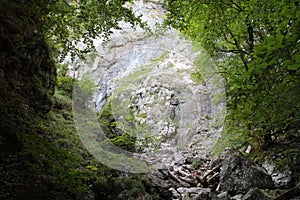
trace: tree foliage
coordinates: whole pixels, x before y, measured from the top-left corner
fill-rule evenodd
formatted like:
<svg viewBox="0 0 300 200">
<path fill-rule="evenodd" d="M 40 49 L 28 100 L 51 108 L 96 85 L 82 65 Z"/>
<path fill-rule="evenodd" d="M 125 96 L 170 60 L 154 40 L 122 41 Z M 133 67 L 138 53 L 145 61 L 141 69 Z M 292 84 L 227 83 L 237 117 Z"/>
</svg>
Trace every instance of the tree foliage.
<svg viewBox="0 0 300 200">
<path fill-rule="evenodd" d="M 195 40 L 199 41 L 203 46 L 215 59 L 227 85 L 228 108 L 227 125 L 233 131 L 241 127 L 246 128 L 244 135 L 256 142 L 260 148 L 276 140 L 296 136 L 300 128 L 300 34 L 300 0 L 293 1 L 285 0 L 251 0 L 247 1 L 237 0 L 227 0 L 221 1 L 215 0 L 207 1 L 167 0 L 168 16 L 167 23 L 181 30 Z"/>
<path fill-rule="evenodd" d="M 1 1 L 1 9 L 13 9 L 18 13 L 19 19 L 18 23 L 24 27 L 24 32 L 30 32 L 39 39 L 47 40 L 50 45 L 61 50 L 60 53 L 62 59 L 69 53 L 71 53 L 72 57 L 78 56 L 82 57 L 86 53 L 94 50 L 93 40 L 98 37 L 102 37 L 105 41 L 112 32 L 112 29 L 120 29 L 119 24 L 120 21 L 124 21 L 129 23 L 133 26 L 138 25 L 144 25 L 141 21 L 140 17 L 136 17 L 130 7 L 131 0 L 100 0 L 25 0 L 13 0 L 9 2 Z"/>
</svg>

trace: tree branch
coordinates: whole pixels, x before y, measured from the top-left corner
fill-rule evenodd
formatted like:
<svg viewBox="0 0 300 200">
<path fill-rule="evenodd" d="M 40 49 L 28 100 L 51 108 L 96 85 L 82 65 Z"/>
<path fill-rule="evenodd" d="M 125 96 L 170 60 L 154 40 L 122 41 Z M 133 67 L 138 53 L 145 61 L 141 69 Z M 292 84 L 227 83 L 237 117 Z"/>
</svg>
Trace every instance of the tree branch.
<svg viewBox="0 0 300 200">
<path fill-rule="evenodd" d="M 225 41 L 229 43 L 230 44 L 235 45 L 235 43 L 229 40 L 225 34 L 224 33 L 224 37 Z"/>
<path fill-rule="evenodd" d="M 249 51 L 250 53 L 253 52 L 254 46 L 254 31 L 253 26 L 252 26 L 250 21 L 249 20 L 249 14 L 246 18 L 247 29 L 248 33 L 248 38 L 247 43 L 249 46 Z"/>
<path fill-rule="evenodd" d="M 236 49 L 228 49 L 230 50 L 224 49 L 217 49 L 216 47 L 216 52 L 220 52 L 231 53 L 239 53 L 248 54 L 248 53 L 242 50 Z"/>
<path fill-rule="evenodd" d="M 246 71 L 248 71 L 249 70 L 247 61 L 245 57 L 245 52 L 241 49 L 239 44 L 236 38 L 232 32 L 225 23 L 225 27 L 226 29 L 229 33 L 232 38 L 233 38 L 234 42 L 235 45 L 238 51 L 239 55 L 239 56 L 241 59 L 244 65 Z"/>
<path fill-rule="evenodd" d="M 65 1 L 67 0 L 63 0 L 64 4 L 65 3 L 69 8 L 70 6 L 68 2 Z"/>
<path fill-rule="evenodd" d="M 236 9 L 241 12 L 244 12 L 244 9 L 236 3 L 233 1 L 232 0 L 232 4 L 237 7 L 234 9 Z M 230 7 L 235 8 L 233 6 Z"/>
</svg>

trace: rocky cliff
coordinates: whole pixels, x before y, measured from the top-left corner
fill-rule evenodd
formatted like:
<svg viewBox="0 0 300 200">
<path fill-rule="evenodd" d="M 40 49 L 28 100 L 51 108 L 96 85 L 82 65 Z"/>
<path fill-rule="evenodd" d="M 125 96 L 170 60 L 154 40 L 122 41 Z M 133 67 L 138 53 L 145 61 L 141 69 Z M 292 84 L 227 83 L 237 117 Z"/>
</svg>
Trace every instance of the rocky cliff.
<svg viewBox="0 0 300 200">
<path fill-rule="evenodd" d="M 220 136 L 223 125 L 225 110 L 224 98 L 225 94 L 221 76 L 216 71 L 215 65 L 203 49 L 173 29 L 167 28 L 161 25 L 164 19 L 165 11 L 161 3 L 135 1 L 134 8 L 137 14 L 143 14 L 143 19 L 149 23 L 150 32 L 140 29 L 133 29 L 125 23 L 121 25 L 123 29 L 114 31 L 110 41 L 104 46 L 97 46 L 98 54 L 85 61 L 76 60 L 72 65 L 70 75 L 80 78 L 86 73 L 96 83 L 94 100 L 88 103 L 99 112 L 110 101 L 114 118 L 119 124 L 123 124 L 127 115 L 133 114 L 135 118 L 135 126 L 144 127 L 138 134 L 137 146 L 142 151 L 135 155 L 149 165 L 154 165 L 156 169 L 149 177 L 158 187 L 172 187 L 172 174 L 165 180 L 164 170 L 173 168 L 179 165 L 185 165 L 186 160 L 191 160 L 188 166 L 195 165 L 196 160 L 207 159 L 214 144 Z M 150 145 L 143 142 L 150 138 Z M 124 128 L 125 133 L 129 128 Z M 177 188 L 181 185 L 176 183 Z"/>
<path fill-rule="evenodd" d="M 143 19 L 148 22 L 150 31 L 132 28 L 126 23 L 122 24 L 122 30 L 116 30 L 106 45 L 97 47 L 98 55 L 93 57 L 86 61 L 76 61 L 71 67 L 73 75 L 80 77 L 86 73 L 93 79 L 96 85 L 96 91 L 92 107 L 97 111 L 101 110 L 109 98 L 111 98 L 113 114 L 116 120 L 124 119 L 123 113 L 133 112 L 136 118 L 137 123 L 146 127 L 146 133 L 141 133 L 140 137 L 153 136 L 161 147 L 160 151 L 155 153 L 151 159 L 145 159 L 160 165 L 168 165 L 181 159 L 184 151 L 202 158 L 208 156 L 213 145 L 220 136 L 224 114 L 224 89 L 221 76 L 216 73 L 216 69 L 214 64 L 200 47 L 185 38 L 176 31 L 162 26 L 165 11 L 161 3 L 151 2 L 135 1 L 134 9 L 137 14 L 143 14 Z M 141 155 L 147 157 L 147 150 Z M 198 79 L 192 76 L 198 74 Z M 151 147 L 148 153 L 152 152 Z"/>
</svg>

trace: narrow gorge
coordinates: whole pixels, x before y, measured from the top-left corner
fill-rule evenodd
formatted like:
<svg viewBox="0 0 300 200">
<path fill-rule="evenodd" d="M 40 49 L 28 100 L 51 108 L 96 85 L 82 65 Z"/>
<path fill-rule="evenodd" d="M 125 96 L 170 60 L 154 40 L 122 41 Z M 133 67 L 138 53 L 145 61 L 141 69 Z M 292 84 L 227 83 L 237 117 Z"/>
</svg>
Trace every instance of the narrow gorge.
<svg viewBox="0 0 300 200">
<path fill-rule="evenodd" d="M 158 199 L 189 200 L 300 200 L 300 178 L 299 81 L 299 1 L 277 4 L 270 0 L 230 1 L 146 0 L 125 1 L 121 0 L 87 1 L 66 0 L 48 1 L 0 0 L 0 199 L 11 200 L 117 200 L 154 200 Z M 92 43 L 96 46 L 93 52 Z"/>
</svg>

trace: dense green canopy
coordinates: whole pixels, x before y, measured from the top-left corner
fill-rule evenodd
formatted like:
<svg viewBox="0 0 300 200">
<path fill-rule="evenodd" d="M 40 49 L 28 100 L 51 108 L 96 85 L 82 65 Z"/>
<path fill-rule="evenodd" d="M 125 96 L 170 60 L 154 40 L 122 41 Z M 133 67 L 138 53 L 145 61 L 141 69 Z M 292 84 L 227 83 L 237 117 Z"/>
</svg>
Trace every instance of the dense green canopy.
<svg viewBox="0 0 300 200">
<path fill-rule="evenodd" d="M 168 16 L 168 23 L 181 30 L 195 40 L 199 41 L 203 46 L 215 59 L 219 67 L 219 72 L 222 73 L 227 85 L 228 107 L 227 127 L 232 134 L 243 128 L 244 136 L 255 141 L 260 148 L 276 140 L 294 136 L 298 134 L 300 123 L 300 10 L 299 0 L 294 1 L 286 0 L 251 0 L 247 1 L 241 0 L 226 0 L 222 1 L 216 0 L 205 1 L 191 0 L 167 0 Z"/>
</svg>

